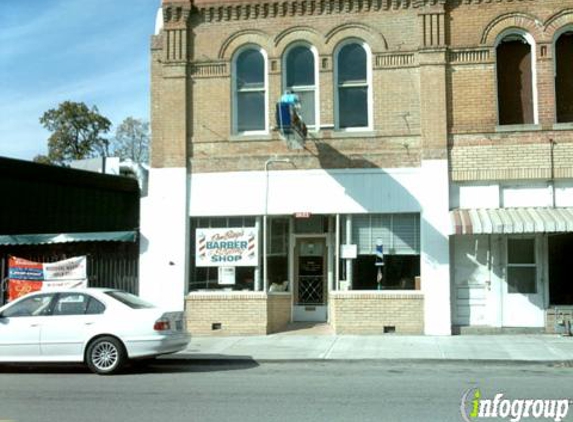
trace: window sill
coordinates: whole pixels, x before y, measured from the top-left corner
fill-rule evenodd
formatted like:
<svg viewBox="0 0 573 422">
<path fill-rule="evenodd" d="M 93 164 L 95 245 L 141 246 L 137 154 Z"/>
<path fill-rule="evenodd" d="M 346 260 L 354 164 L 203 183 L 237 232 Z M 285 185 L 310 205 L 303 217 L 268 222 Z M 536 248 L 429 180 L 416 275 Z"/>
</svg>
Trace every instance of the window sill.
<svg viewBox="0 0 573 422">
<path fill-rule="evenodd" d="M 518 132 L 539 131 L 543 128 L 538 124 L 516 124 L 514 125 L 498 125 L 494 128 L 496 132 Z"/>
<path fill-rule="evenodd" d="M 332 138 L 355 138 L 374 137 L 376 136 L 376 132 L 372 130 L 359 130 L 361 131 L 355 130 L 351 131 L 339 130 L 334 130 L 330 133 Z"/>
<path fill-rule="evenodd" d="M 556 131 L 565 130 L 573 130 L 573 122 L 568 122 L 566 123 L 555 123 L 553 126 L 553 130 L 558 130 Z"/>
<path fill-rule="evenodd" d="M 230 141 L 269 141 L 273 139 L 271 134 L 266 133 L 264 134 L 260 134 L 238 135 L 231 135 L 229 138 Z"/>
</svg>

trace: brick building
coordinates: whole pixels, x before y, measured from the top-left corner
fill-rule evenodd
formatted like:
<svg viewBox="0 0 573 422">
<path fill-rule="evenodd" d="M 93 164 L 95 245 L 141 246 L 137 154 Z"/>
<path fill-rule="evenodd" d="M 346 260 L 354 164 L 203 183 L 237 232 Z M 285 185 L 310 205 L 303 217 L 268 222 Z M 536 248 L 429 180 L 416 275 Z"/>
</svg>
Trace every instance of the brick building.
<svg viewBox="0 0 573 422">
<path fill-rule="evenodd" d="M 141 294 L 163 302 L 187 307 L 190 327 L 195 333 L 268 333 L 282 330 L 291 321 L 326 321 L 339 333 L 406 333 L 451 334 L 452 326 L 543 327 L 555 304 L 570 305 L 571 287 L 565 284 L 566 273 L 551 252 L 564 258 L 572 246 L 573 200 L 572 82 L 566 66 L 573 60 L 573 0 L 496 1 L 466 0 L 263 1 L 163 0 L 152 45 L 152 154 L 148 203 L 142 211 Z M 302 148 L 294 148 L 276 128 L 275 105 L 285 90 L 293 90 L 301 100 L 301 114 L 310 132 Z"/>
</svg>

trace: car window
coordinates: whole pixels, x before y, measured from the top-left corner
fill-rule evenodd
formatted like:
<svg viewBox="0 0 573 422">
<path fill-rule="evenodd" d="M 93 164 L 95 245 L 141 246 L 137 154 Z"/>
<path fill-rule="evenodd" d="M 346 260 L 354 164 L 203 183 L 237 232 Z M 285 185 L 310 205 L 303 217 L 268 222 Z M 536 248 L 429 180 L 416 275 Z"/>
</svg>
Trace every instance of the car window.
<svg viewBox="0 0 573 422">
<path fill-rule="evenodd" d="M 105 293 L 115 299 L 127 306 L 133 309 L 140 309 L 155 308 L 154 305 L 130 293 L 122 291 L 106 291 Z"/>
<path fill-rule="evenodd" d="M 53 294 L 46 294 L 44 295 L 35 295 L 25 299 L 4 310 L 1 314 L 5 317 L 16 317 L 39 316 L 48 315 L 50 310 L 50 304 L 54 296 Z"/>
<path fill-rule="evenodd" d="M 83 294 L 68 293 L 64 293 L 59 295 L 53 310 L 53 315 L 81 315 L 86 313 L 87 306 L 89 297 Z"/>
<path fill-rule="evenodd" d="M 98 300 L 92 297 L 90 297 L 88 303 L 87 309 L 86 310 L 86 314 L 94 315 L 95 314 L 100 314 L 104 313 L 105 309 L 105 305 Z"/>
</svg>

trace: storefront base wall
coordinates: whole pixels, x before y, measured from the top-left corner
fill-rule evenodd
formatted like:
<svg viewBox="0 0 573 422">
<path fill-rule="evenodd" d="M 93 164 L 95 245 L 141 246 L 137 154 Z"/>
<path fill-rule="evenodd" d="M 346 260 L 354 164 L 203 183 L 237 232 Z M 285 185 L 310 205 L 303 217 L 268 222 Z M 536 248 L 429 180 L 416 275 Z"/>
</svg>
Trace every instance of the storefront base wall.
<svg viewBox="0 0 573 422">
<path fill-rule="evenodd" d="M 291 320 L 292 298 L 290 293 L 270 293 L 268 297 L 268 333 L 274 333 L 282 331 L 287 327 Z"/>
<path fill-rule="evenodd" d="M 569 330 L 569 333 L 573 333 L 573 305 L 568 306 L 561 306 L 550 308 L 546 310 L 545 327 L 546 332 L 550 334 L 568 334 L 566 330 Z"/>
<path fill-rule="evenodd" d="M 330 322 L 337 334 L 381 334 L 393 332 L 397 334 L 424 334 L 424 297 L 422 292 L 333 292 L 330 296 Z"/>
<path fill-rule="evenodd" d="M 264 335 L 284 330 L 291 320 L 291 295 L 287 293 L 272 293 L 268 295 L 256 292 L 219 292 L 215 293 L 191 293 L 186 298 L 186 307 L 187 327 L 192 335 L 201 336 Z"/>
<path fill-rule="evenodd" d="M 205 336 L 260 335 L 267 335 L 267 295 L 261 292 L 217 292 L 215 293 L 191 293 L 186 298 L 186 307 L 187 327 L 192 336 Z"/>
</svg>

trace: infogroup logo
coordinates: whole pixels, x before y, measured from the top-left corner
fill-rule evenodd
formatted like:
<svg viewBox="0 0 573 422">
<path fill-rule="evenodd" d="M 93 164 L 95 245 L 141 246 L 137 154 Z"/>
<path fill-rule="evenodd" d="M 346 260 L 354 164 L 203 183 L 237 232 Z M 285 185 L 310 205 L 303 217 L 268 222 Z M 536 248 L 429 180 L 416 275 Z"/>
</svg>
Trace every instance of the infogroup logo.
<svg viewBox="0 0 573 422">
<path fill-rule="evenodd" d="M 467 422 L 473 422 L 481 419 L 498 418 L 495 420 L 506 419 L 512 422 L 518 422 L 525 418 L 532 418 L 542 420 L 552 420 L 556 422 L 560 422 L 566 418 L 572 401 L 569 399 L 511 399 L 505 398 L 503 393 L 498 393 L 491 399 L 483 398 L 481 390 L 478 387 L 466 390 L 462 396 L 460 409 L 463 420 Z"/>
</svg>

